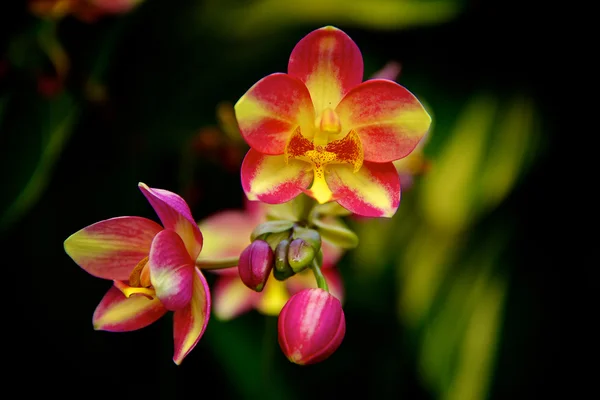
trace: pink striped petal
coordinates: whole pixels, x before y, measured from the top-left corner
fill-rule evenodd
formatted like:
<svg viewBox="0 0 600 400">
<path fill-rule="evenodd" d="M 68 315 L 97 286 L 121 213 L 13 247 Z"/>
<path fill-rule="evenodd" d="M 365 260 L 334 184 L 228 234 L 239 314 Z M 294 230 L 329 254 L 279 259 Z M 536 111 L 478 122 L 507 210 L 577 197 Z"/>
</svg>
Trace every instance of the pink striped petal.
<svg viewBox="0 0 600 400">
<path fill-rule="evenodd" d="M 121 332 L 137 330 L 147 326 L 156 321 L 168 311 L 157 298 L 150 299 L 144 296 L 132 296 L 128 298 L 116 287 L 112 286 L 102 299 L 95 311 L 93 317 L 93 323 L 94 329 L 115 332 Z"/>
<path fill-rule="evenodd" d="M 431 123 L 431 118 L 416 97 L 403 87 L 392 81 L 381 79 L 377 79 L 364 82 L 350 91 L 342 100 L 335 110 L 339 116 L 344 130 L 355 130 L 360 138 L 363 146 L 365 161 L 380 162 L 391 162 L 406 156 L 415 148 L 421 139 L 427 132 Z"/>
<path fill-rule="evenodd" d="M 173 231 L 169 230 L 164 230 L 155 237 L 150 250 L 148 263 L 150 270 L 151 283 L 155 290 L 157 296 L 168 310 L 175 311 L 187 306 L 192 296 L 192 286 L 194 271 L 194 262 L 191 260 L 183 242 L 179 235 Z"/>
<path fill-rule="evenodd" d="M 202 336 L 206 328 L 210 316 L 211 304 L 211 299 L 208 285 L 200 270 L 194 267 L 193 282 L 193 294 L 191 300 L 188 305 L 184 308 L 175 312 L 173 316 L 174 354 L 173 360 L 178 366 L 184 359 L 196 345 Z"/>
<path fill-rule="evenodd" d="M 361 83 L 363 78 L 363 60 L 359 49 L 349 36 L 342 31 L 332 26 L 328 26 L 311 32 L 298 42 L 291 54 L 288 66 L 288 73 L 304 82 L 310 93 L 317 116 L 327 108 L 335 108 L 346 93 L 355 86 Z"/>
<path fill-rule="evenodd" d="M 241 179 L 243 189 L 250 200 L 259 200 L 271 204 L 277 204 L 286 202 L 292 199 L 298 195 L 309 186 L 313 178 L 312 168 L 311 165 L 303 161 L 291 159 L 286 163 L 284 156 L 272 156 L 264 155 L 250 148 L 241 166 Z"/>
<path fill-rule="evenodd" d="M 283 154 L 289 138 L 295 129 L 300 125 L 302 132 L 312 132 L 315 117 L 314 110 L 308 89 L 301 81 L 286 74 L 276 73 L 262 79 L 249 89 L 239 100 L 235 106 L 235 112 L 241 134 L 250 146 L 261 153 L 272 155 Z"/>
<path fill-rule="evenodd" d="M 301 273 L 293 276 L 285 281 L 288 290 L 290 295 L 291 296 L 305 289 L 318 288 L 313 272 L 309 270 L 306 270 Z M 334 267 L 324 268 L 323 267 L 322 272 L 329 287 L 330 293 L 343 303 L 344 297 L 344 289 L 342 279 L 338 269 Z"/>
<path fill-rule="evenodd" d="M 138 186 L 153 208 L 161 220 L 165 229 L 171 229 L 178 233 L 182 239 L 189 254 L 194 261 L 200 253 L 203 243 L 203 237 L 197 225 L 185 200 L 178 195 L 167 190 L 151 188 L 140 182 Z"/>
<path fill-rule="evenodd" d="M 351 167 L 346 165 L 328 165 L 327 183 L 333 193 L 335 199 L 340 205 L 356 214 L 371 217 L 390 217 L 394 215 L 400 203 L 400 183 L 398 174 L 393 163 L 378 163 L 364 162 L 360 170 L 354 173 Z"/>
<path fill-rule="evenodd" d="M 260 298 L 261 294 L 250 289 L 243 284 L 237 273 L 237 268 L 234 268 L 236 275 L 229 275 L 221 276 L 217 279 L 213 288 L 213 308 L 215 316 L 221 320 L 229 320 L 251 310 L 258 299 Z"/>
<path fill-rule="evenodd" d="M 163 229 L 159 224 L 146 218 L 138 217 L 118 217 L 95 223 L 73 234 L 64 241 L 64 248 L 66 252 L 79 266 L 92 275 L 100 278 L 114 280 L 128 280 L 131 273 L 136 265 L 149 254 L 151 242 L 155 235 Z"/>
</svg>

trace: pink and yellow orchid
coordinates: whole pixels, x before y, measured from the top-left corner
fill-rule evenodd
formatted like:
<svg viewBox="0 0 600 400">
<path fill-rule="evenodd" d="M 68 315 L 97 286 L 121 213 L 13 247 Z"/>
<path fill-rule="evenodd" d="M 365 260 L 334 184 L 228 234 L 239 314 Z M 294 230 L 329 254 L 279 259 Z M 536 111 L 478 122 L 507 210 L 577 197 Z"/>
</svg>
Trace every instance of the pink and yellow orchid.
<svg viewBox="0 0 600 400">
<path fill-rule="evenodd" d="M 384 79 L 374 79 L 363 82 L 363 62 L 361 52 L 349 36 L 335 27 L 329 26 L 310 32 L 293 48 L 288 65 L 288 73 L 274 73 L 260 80 L 241 97 L 234 107 L 241 134 L 251 148 L 244 159 L 241 169 L 242 186 L 248 198 L 273 204 L 286 202 L 304 192 L 322 203 L 336 201 L 354 214 L 376 217 L 391 217 L 397 210 L 400 200 L 400 184 L 397 172 L 392 162 L 408 156 L 429 129 L 431 118 L 414 95 L 395 82 Z"/>
<path fill-rule="evenodd" d="M 202 273 L 194 264 L 203 247 L 203 237 L 185 201 L 177 194 L 161 189 L 154 189 L 140 182 L 139 187 L 159 217 L 163 225 L 142 217 L 128 216 L 113 218 L 95 223 L 71 235 L 64 243 L 65 252 L 83 269 L 95 277 L 112 280 L 114 284 L 100 302 L 93 315 L 93 325 L 95 329 L 116 332 L 132 331 L 145 327 L 156 321 L 168 311 L 173 311 L 174 361 L 178 366 L 196 345 L 204 332 L 210 315 L 211 301 L 208 285 Z"/>
<path fill-rule="evenodd" d="M 277 316 L 290 297 L 304 289 L 317 287 L 313 274 L 307 270 L 293 276 L 282 282 L 270 276 L 261 292 L 256 292 L 248 288 L 240 279 L 237 267 L 213 271 L 219 275 L 213 287 L 213 310 L 216 317 L 222 320 L 228 320 L 254 309 L 265 315 Z M 257 225 L 267 220 L 267 212 L 278 206 L 271 206 L 254 201 L 247 201 L 245 210 L 228 210 L 219 212 L 199 222 L 200 229 L 204 232 L 207 238 L 202 253 L 198 259 L 198 263 L 210 263 L 214 260 L 237 258 L 250 243 L 250 235 Z M 323 257 L 323 274 L 333 295 L 343 302 L 344 290 L 341 277 L 334 264 L 342 257 L 342 250 L 323 239 L 322 243 Z"/>
</svg>

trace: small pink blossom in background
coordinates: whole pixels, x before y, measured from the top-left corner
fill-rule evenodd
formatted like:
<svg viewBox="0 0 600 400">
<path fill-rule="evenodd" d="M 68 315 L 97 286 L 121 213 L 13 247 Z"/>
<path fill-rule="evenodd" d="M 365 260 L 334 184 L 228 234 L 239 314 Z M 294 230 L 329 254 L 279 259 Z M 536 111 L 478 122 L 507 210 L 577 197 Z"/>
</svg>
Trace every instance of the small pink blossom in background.
<svg viewBox="0 0 600 400">
<path fill-rule="evenodd" d="M 317 286 L 314 277 L 310 271 L 304 271 L 289 278 L 283 282 L 276 280 L 271 274 L 261 292 L 256 292 L 248 288 L 239 277 L 238 267 L 211 271 L 219 275 L 213 287 L 213 310 L 216 317 L 222 320 L 229 320 L 253 309 L 257 310 L 263 314 L 277 316 L 290 296 L 306 288 L 313 288 Z M 250 243 L 250 236 L 255 227 L 259 224 L 266 221 L 267 212 L 271 206 L 260 202 L 246 201 L 245 210 L 227 210 L 216 213 L 199 222 L 200 229 L 204 232 L 206 238 L 203 250 L 198 260 L 215 259 L 223 259 L 233 257 L 239 257 Z M 342 255 L 342 250 L 323 239 L 322 243 L 323 259 L 322 271 L 332 292 L 342 301 L 344 297 L 344 290 L 341 277 L 335 265 Z"/>
</svg>

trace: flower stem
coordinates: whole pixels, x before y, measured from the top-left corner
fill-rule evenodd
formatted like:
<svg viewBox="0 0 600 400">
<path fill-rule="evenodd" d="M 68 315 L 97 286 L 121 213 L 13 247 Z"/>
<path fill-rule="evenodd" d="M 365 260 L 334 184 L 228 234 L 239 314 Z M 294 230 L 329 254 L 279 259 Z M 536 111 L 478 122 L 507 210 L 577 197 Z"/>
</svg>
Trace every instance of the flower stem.
<svg viewBox="0 0 600 400">
<path fill-rule="evenodd" d="M 235 267 L 237 266 L 239 261 L 239 257 L 230 257 L 216 260 L 202 259 L 197 259 L 195 263 L 196 266 L 201 269 L 221 269 Z"/>
<path fill-rule="evenodd" d="M 315 277 L 317 284 L 318 287 L 328 292 L 329 292 L 329 290 L 328 285 L 324 276 L 322 273 L 321 269 L 316 260 L 317 259 L 313 259 L 313 261 L 310 267 Z"/>
</svg>

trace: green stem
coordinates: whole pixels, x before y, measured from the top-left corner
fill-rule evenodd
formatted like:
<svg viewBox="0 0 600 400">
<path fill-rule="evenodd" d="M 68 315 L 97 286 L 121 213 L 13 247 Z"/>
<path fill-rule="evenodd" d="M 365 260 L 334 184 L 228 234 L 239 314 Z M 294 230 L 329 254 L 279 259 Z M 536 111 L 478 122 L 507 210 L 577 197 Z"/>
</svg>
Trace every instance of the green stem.
<svg viewBox="0 0 600 400">
<path fill-rule="evenodd" d="M 310 267 L 315 277 L 317 284 L 318 287 L 328 292 L 329 292 L 329 290 L 328 285 L 324 276 L 322 273 L 321 269 L 316 260 L 317 259 L 313 259 L 313 261 Z"/>
<path fill-rule="evenodd" d="M 216 260 L 206 259 L 197 259 L 195 263 L 196 266 L 201 269 L 211 270 L 229 268 L 237 266 L 239 261 L 239 257 L 230 257 Z"/>
</svg>

